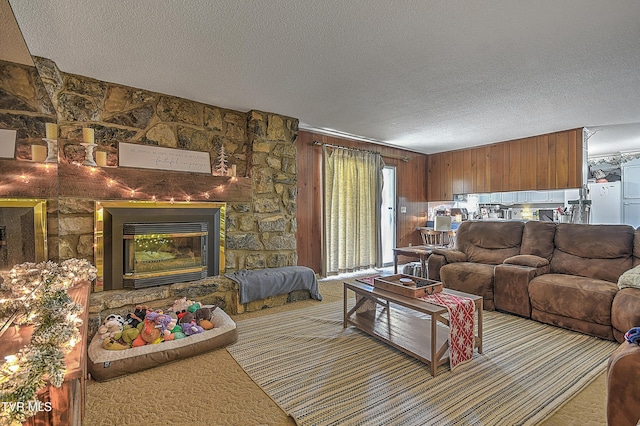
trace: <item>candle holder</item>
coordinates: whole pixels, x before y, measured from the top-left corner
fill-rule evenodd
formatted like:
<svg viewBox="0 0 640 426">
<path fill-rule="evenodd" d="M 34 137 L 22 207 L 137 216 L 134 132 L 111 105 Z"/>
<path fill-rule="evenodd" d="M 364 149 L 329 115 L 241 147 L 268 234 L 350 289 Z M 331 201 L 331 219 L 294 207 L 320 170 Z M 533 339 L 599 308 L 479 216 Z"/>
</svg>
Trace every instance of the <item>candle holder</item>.
<svg viewBox="0 0 640 426">
<path fill-rule="evenodd" d="M 82 165 L 88 166 L 92 166 L 97 167 L 97 165 L 93 157 L 93 151 L 97 144 L 81 143 L 80 145 L 84 146 L 85 148 L 85 160 Z"/>
<path fill-rule="evenodd" d="M 57 139 L 42 138 L 46 143 L 47 141 L 47 158 L 45 159 L 45 163 L 57 163 L 58 161 Z"/>
</svg>

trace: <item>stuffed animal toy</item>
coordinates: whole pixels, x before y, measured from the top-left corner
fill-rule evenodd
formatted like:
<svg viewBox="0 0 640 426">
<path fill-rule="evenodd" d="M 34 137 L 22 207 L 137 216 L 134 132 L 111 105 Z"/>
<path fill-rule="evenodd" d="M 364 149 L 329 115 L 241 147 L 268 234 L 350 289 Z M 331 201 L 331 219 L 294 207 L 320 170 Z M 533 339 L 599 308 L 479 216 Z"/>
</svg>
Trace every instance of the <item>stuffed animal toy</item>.
<svg viewBox="0 0 640 426">
<path fill-rule="evenodd" d="M 166 315 L 170 315 L 170 321 L 167 326 L 163 333 L 163 337 L 165 341 L 175 340 L 175 336 L 174 334 L 176 331 L 177 323 L 177 318 L 174 318 L 175 314 L 170 313 Z M 177 330 L 181 332 L 181 327 L 178 327 Z"/>
<path fill-rule="evenodd" d="M 193 313 L 195 313 L 195 311 L 201 308 L 201 307 L 200 303 L 196 302 L 192 302 L 188 309 L 188 312 Z"/>
<path fill-rule="evenodd" d="M 179 319 L 178 323 L 181 324 L 187 324 L 193 321 L 195 321 L 195 316 L 193 313 L 187 312 Z"/>
<path fill-rule="evenodd" d="M 102 343 L 102 347 L 107 350 L 122 350 L 129 349 L 129 345 L 118 340 L 112 337 L 109 337 L 104 339 Z"/>
<path fill-rule="evenodd" d="M 109 314 L 106 318 L 103 323 L 98 329 L 98 334 L 100 339 L 103 340 L 107 338 L 112 338 L 118 333 L 122 332 L 124 323 L 124 319 L 119 315 L 113 314 Z"/>
<path fill-rule="evenodd" d="M 165 314 L 160 310 L 148 313 L 144 318 L 149 320 L 155 323 L 155 327 L 159 329 L 162 335 L 169 327 L 169 325 L 173 320 L 169 315 Z"/>
<path fill-rule="evenodd" d="M 200 326 L 205 330 L 210 330 L 214 328 L 213 324 L 211 320 L 213 309 L 206 307 L 196 310 L 194 314 L 196 323 Z"/>
<path fill-rule="evenodd" d="M 130 347 L 132 346 L 134 340 L 139 336 L 140 332 L 139 328 L 132 328 L 130 324 L 125 324 L 122 332 L 118 333 L 114 336 L 114 339 L 122 341 Z"/>
<path fill-rule="evenodd" d="M 175 300 L 173 304 L 169 310 L 175 313 L 178 319 L 180 319 L 188 312 L 189 308 L 193 303 L 193 301 L 187 300 L 185 296 L 183 298 Z"/>
<path fill-rule="evenodd" d="M 139 336 L 143 341 L 150 344 L 155 343 L 159 343 L 162 341 L 161 334 L 162 334 L 160 329 L 156 327 L 154 313 L 148 313 L 145 317 L 143 322 L 143 326 Z"/>
<path fill-rule="evenodd" d="M 144 346 L 148 343 L 143 339 L 143 337 L 141 333 L 133 340 L 132 345 L 132 347 L 139 347 Z"/>
<path fill-rule="evenodd" d="M 195 321 L 195 320 L 189 323 L 181 325 L 183 333 L 187 336 L 192 336 L 190 335 L 201 333 L 204 331 L 202 327 L 197 325 Z"/>
<path fill-rule="evenodd" d="M 125 323 L 131 325 L 131 327 L 136 328 L 143 320 L 149 310 L 147 306 L 141 305 L 135 306 L 134 312 L 127 314 L 126 318 Z"/>
</svg>

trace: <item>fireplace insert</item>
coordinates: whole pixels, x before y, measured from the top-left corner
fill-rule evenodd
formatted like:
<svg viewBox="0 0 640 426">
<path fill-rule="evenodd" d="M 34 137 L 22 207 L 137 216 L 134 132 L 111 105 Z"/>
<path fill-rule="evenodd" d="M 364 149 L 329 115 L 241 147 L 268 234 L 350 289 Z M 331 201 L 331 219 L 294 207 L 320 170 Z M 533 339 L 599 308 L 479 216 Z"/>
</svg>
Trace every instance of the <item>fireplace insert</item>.
<svg viewBox="0 0 640 426">
<path fill-rule="evenodd" d="M 186 281 L 201 279 L 207 277 L 207 259 L 208 223 L 204 222 L 191 223 L 124 223 L 123 228 L 124 252 L 124 268 L 123 283 L 125 287 L 138 287 L 150 285 L 170 284 L 177 280 Z"/>
<path fill-rule="evenodd" d="M 224 203 L 208 203 L 166 206 L 143 204 L 138 205 L 117 203 L 104 202 L 99 206 L 100 218 L 96 223 L 97 259 L 98 273 L 103 272 L 103 290 L 130 288 L 136 289 L 182 282 L 193 281 L 220 274 L 224 269 Z"/>
</svg>

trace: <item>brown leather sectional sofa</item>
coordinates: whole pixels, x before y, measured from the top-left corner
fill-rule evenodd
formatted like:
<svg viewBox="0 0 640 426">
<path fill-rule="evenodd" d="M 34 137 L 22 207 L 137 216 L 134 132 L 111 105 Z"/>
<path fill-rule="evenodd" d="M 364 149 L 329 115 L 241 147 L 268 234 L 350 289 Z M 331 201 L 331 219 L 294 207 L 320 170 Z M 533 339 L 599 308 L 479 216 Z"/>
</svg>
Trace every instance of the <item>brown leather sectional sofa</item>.
<svg viewBox="0 0 640 426">
<path fill-rule="evenodd" d="M 428 259 L 428 278 L 442 281 L 445 287 L 483 296 L 485 309 L 508 312 L 542 322 L 610 340 L 624 341 L 624 333 L 634 326 L 640 326 L 640 288 L 625 288 L 620 291 L 616 282 L 622 273 L 640 264 L 640 232 L 628 225 L 593 225 L 544 222 L 492 221 L 462 222 L 456 233 L 456 249 L 437 249 Z"/>
</svg>

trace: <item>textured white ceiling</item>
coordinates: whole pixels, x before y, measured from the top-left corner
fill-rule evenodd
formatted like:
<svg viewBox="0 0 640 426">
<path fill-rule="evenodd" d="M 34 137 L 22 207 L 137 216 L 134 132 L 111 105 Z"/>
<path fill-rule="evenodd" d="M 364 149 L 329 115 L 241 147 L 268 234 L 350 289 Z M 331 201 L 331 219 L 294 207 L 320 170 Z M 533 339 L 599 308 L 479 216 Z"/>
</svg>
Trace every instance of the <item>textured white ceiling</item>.
<svg viewBox="0 0 640 426">
<path fill-rule="evenodd" d="M 163 0 L 110 1 L 98 0 L 9 0 L 32 54 L 53 59 L 61 70 L 239 110 L 255 109 L 297 117 L 303 128 L 324 129 L 426 153 L 431 153 L 585 126 L 606 126 L 640 122 L 640 0 L 492 0 L 474 1 L 452 0 L 269 0 Z M 630 149 L 612 141 L 603 151 Z"/>
</svg>

